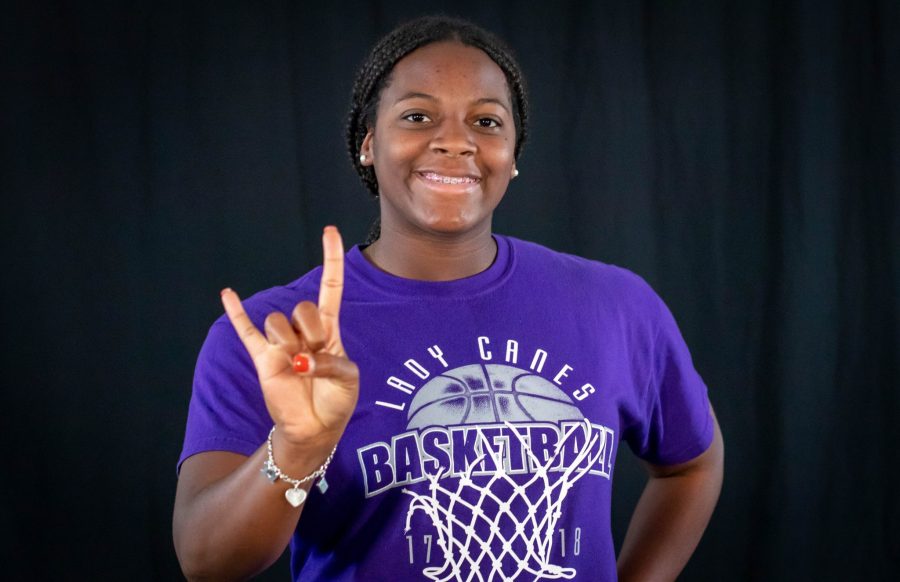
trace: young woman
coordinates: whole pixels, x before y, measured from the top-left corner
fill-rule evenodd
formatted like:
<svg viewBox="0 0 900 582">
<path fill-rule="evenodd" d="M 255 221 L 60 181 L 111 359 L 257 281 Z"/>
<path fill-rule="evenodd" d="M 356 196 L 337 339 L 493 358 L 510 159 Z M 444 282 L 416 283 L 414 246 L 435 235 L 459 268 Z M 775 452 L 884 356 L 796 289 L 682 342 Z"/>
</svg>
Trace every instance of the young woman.
<svg viewBox="0 0 900 582">
<path fill-rule="evenodd" d="M 705 391 L 669 310 L 640 278 L 622 269 L 568 255 L 491 232 L 492 215 L 517 171 L 516 160 L 526 137 L 527 101 L 519 68 L 506 48 L 487 32 L 459 20 L 426 17 L 401 26 L 378 43 L 357 76 L 347 138 L 356 169 L 380 203 L 380 231 L 345 255 L 337 228 L 324 229 L 324 265 L 288 285 L 264 291 L 243 302 L 228 288 L 221 293 L 226 315 L 213 325 L 198 360 L 175 505 L 174 538 L 181 566 L 189 579 L 244 579 L 268 567 L 290 542 L 294 580 L 319 580 L 671 580 L 682 570 L 708 522 L 722 483 L 723 445 Z M 613 466 L 622 440 L 647 462 L 650 479 L 633 517 L 617 565 L 609 526 Z"/>
</svg>

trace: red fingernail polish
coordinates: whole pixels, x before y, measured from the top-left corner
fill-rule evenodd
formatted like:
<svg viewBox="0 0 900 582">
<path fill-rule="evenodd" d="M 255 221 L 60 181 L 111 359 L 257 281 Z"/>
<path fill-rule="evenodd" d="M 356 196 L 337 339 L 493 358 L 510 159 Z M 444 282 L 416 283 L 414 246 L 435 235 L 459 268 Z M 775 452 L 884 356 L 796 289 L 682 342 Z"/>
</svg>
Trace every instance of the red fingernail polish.
<svg viewBox="0 0 900 582">
<path fill-rule="evenodd" d="M 296 354 L 293 358 L 293 367 L 295 372 L 300 373 L 307 373 L 310 369 L 310 363 L 309 359 L 306 355 L 302 354 Z"/>
</svg>

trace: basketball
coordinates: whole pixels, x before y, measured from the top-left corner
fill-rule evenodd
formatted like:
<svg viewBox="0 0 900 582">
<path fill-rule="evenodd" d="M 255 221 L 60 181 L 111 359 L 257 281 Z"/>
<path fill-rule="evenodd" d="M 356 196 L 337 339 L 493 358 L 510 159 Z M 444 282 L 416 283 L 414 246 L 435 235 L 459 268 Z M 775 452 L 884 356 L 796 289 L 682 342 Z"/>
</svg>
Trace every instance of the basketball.
<svg viewBox="0 0 900 582">
<path fill-rule="evenodd" d="M 529 371 L 505 365 L 493 364 L 473 364 L 447 371 L 431 379 L 417 391 L 409 406 L 407 429 L 419 429 L 431 426 L 442 426 L 542 421 L 557 422 L 570 420 L 581 421 L 584 417 L 568 395 L 550 381 Z"/>
</svg>

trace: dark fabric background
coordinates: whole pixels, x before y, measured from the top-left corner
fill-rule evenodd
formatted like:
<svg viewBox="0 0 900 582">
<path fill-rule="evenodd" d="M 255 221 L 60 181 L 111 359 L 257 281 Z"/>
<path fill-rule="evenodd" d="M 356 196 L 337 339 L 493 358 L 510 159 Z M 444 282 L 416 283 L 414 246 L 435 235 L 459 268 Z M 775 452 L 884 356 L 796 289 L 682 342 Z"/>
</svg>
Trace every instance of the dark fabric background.
<svg viewBox="0 0 900 582">
<path fill-rule="evenodd" d="M 371 43 L 403 18 L 440 9 L 473 19 L 502 35 L 516 49 L 532 88 L 532 137 L 519 164 L 521 172 L 496 215 L 495 230 L 629 268 L 647 278 L 674 311 L 711 393 L 727 442 L 726 482 L 716 514 L 682 580 L 888 580 L 900 569 L 898 449 L 900 326 L 900 4 L 894 1 L 730 2 L 636 2 L 402 2 L 20 2 L 0 18 L 3 272 L 2 296 L 4 461 L 0 518 L 3 578 L 29 580 L 172 580 L 180 577 L 171 541 L 171 513 L 194 360 L 210 323 L 220 312 L 218 289 L 229 284 L 245 294 L 293 279 L 319 262 L 321 226 L 337 223 L 350 243 L 362 241 L 375 210 L 348 164 L 341 135 L 352 76 Z M 639 466 L 623 451 L 617 468 L 614 531 L 620 541 L 643 480 Z M 263 579 L 287 580 L 283 561 Z"/>
</svg>

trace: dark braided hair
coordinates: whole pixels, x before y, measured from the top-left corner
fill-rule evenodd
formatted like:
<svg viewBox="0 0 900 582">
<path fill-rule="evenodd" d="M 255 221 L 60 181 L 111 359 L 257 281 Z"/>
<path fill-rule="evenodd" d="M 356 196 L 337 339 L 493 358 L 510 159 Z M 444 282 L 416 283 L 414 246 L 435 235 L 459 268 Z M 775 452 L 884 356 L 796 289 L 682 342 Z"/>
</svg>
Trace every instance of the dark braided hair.
<svg viewBox="0 0 900 582">
<path fill-rule="evenodd" d="M 360 164 L 359 156 L 361 145 L 368 131 L 376 122 L 376 114 L 382 90 L 389 84 L 391 72 L 398 61 L 420 47 L 440 41 L 455 41 L 482 50 L 498 65 L 505 75 L 511 98 L 516 135 L 514 154 L 517 160 L 527 136 L 528 102 L 524 77 L 509 48 L 491 33 L 465 20 L 443 16 L 425 16 L 402 24 L 382 38 L 374 47 L 359 69 L 353 86 L 351 107 L 348 116 L 346 131 L 348 151 L 353 165 L 367 189 L 376 198 L 379 193 L 378 183 L 373 167 Z M 366 242 L 371 243 L 380 236 L 380 221 L 376 220 Z"/>
</svg>

